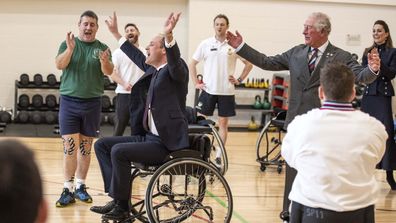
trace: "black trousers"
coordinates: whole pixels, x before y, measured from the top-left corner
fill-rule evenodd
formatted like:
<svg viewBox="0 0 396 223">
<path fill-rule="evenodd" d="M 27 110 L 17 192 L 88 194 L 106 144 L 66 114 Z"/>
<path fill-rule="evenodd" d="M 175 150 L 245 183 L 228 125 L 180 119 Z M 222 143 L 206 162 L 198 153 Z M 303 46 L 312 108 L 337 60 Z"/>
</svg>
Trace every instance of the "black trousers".
<svg viewBox="0 0 396 223">
<path fill-rule="evenodd" d="M 291 201 L 288 198 L 290 192 L 295 178 L 297 174 L 297 171 L 293 168 L 292 168 L 286 163 L 285 182 L 284 192 L 283 207 L 283 211 L 288 211 L 290 206 Z"/>
<path fill-rule="evenodd" d="M 338 212 L 320 208 L 312 208 L 293 201 L 292 203 L 291 210 L 290 223 L 375 223 L 374 204 L 367 207 L 352 211 Z"/>
<path fill-rule="evenodd" d="M 113 135 L 116 136 L 123 136 L 126 127 L 129 126 L 130 116 L 130 111 L 129 107 L 130 103 L 130 94 L 122 94 L 118 93 L 117 96 L 116 101 L 115 114 L 116 112 L 115 121 L 114 131 Z"/>
<path fill-rule="evenodd" d="M 131 186 L 131 162 L 140 163 L 150 165 L 161 165 L 168 154 L 170 153 L 164 145 L 159 137 L 151 134 L 148 134 L 144 136 L 121 136 L 105 137 L 96 141 L 94 147 L 101 171 L 104 183 L 105 192 L 109 192 L 109 196 L 117 200 L 128 200 L 130 196 Z"/>
</svg>

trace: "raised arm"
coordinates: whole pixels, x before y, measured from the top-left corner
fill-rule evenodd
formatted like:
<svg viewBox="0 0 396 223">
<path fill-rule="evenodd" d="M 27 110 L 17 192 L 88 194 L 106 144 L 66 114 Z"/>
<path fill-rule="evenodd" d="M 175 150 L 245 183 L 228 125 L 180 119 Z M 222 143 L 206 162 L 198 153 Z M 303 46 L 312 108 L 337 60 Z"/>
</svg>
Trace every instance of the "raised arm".
<svg viewBox="0 0 396 223">
<path fill-rule="evenodd" d="M 116 39 L 118 41 L 120 40 L 122 36 L 119 32 L 118 30 L 118 26 L 116 13 L 114 10 L 113 15 L 114 16 L 109 16 L 109 17 L 105 22 L 109 30 Z"/>
<path fill-rule="evenodd" d="M 166 43 L 170 44 L 173 40 L 173 30 L 175 27 L 180 17 L 181 13 L 178 13 L 176 14 L 172 12 L 167 19 L 164 25 L 164 30 L 163 30 L 165 37 L 165 39 Z"/>
<path fill-rule="evenodd" d="M 236 34 L 231 33 L 233 32 L 227 31 L 226 38 L 228 42 L 228 44 L 234 48 L 238 48 L 243 42 L 243 38 L 242 37 L 238 31 L 236 31 Z"/>
<path fill-rule="evenodd" d="M 180 17 L 180 13 L 171 13 L 165 22 L 163 31 L 165 38 L 165 45 L 167 58 L 167 62 L 169 66 L 171 78 L 177 81 L 182 81 L 180 82 L 188 81 L 188 68 L 185 62 L 181 58 L 180 51 L 173 36 L 173 31 Z"/>
</svg>

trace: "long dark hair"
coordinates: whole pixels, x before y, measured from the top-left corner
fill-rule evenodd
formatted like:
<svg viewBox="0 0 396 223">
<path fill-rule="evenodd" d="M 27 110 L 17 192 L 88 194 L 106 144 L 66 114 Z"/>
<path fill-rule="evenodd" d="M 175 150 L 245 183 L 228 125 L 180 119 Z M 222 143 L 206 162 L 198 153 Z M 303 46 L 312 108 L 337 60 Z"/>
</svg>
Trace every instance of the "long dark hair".
<svg viewBox="0 0 396 223">
<path fill-rule="evenodd" d="M 388 32 L 388 36 L 385 42 L 385 47 L 388 48 L 393 48 L 393 43 L 390 32 L 389 28 L 386 22 L 382 20 L 376 20 L 373 26 L 376 25 L 381 25 L 384 29 L 387 34 Z M 376 46 L 376 44 L 374 41 L 373 43 L 370 47 L 366 48 L 363 55 L 366 55 L 372 48 Z"/>
</svg>

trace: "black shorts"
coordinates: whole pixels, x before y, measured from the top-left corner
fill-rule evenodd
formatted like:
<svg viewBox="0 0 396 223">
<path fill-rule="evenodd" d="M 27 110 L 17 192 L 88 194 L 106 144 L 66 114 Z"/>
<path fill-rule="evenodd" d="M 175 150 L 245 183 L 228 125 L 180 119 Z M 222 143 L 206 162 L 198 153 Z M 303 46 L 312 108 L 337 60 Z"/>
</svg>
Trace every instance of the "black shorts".
<svg viewBox="0 0 396 223">
<path fill-rule="evenodd" d="M 97 137 L 99 133 L 100 128 L 101 102 L 101 98 L 82 99 L 63 95 L 60 95 L 59 119 L 60 135 L 66 135 L 78 133 L 88 137 Z"/>
<path fill-rule="evenodd" d="M 306 206 L 294 201 L 292 201 L 291 211 L 290 222 L 295 223 L 327 223 L 331 222 L 340 223 L 353 223 L 357 222 L 362 223 L 375 223 L 374 210 L 374 204 L 367 207 L 352 211 L 338 212 L 320 208 L 313 208 Z"/>
<path fill-rule="evenodd" d="M 200 95 L 198 100 L 198 104 L 196 106 L 197 111 L 202 114 L 208 116 L 212 116 L 217 104 L 218 114 L 218 116 L 223 117 L 229 117 L 234 116 L 236 115 L 235 108 L 235 96 L 233 95 L 212 95 L 204 91 L 202 91 Z"/>
</svg>

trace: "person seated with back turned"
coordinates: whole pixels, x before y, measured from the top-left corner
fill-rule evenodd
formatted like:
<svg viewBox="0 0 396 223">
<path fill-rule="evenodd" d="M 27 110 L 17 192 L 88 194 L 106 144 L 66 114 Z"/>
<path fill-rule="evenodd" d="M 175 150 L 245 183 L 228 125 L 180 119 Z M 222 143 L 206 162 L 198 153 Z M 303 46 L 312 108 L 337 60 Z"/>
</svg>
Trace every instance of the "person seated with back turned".
<svg viewBox="0 0 396 223">
<path fill-rule="evenodd" d="M 376 164 L 380 161 L 384 153 L 385 143 L 388 136 L 383 124 L 374 118 L 358 110 L 354 110 L 351 103 L 355 96 L 355 90 L 354 86 L 355 78 L 353 72 L 345 65 L 338 63 L 329 63 L 320 71 L 320 78 L 319 97 L 323 102 L 321 107 L 312 110 L 305 114 L 296 117 L 288 127 L 288 131 L 283 140 L 281 152 L 285 160 L 289 165 L 298 171 L 288 198 L 292 201 L 291 208 L 291 223 L 323 223 L 327 222 L 348 223 L 370 223 L 375 222 L 374 213 L 374 205 L 378 197 L 379 187 L 375 177 Z"/>
<path fill-rule="evenodd" d="M 161 165 L 171 152 L 184 149 L 189 147 L 188 124 L 185 115 L 189 76 L 187 64 L 180 56 L 180 52 L 172 31 L 178 22 L 180 14 L 171 13 L 164 25 L 164 35 L 156 35 L 147 47 L 147 57 L 137 48 L 120 35 L 118 31 L 116 13 L 106 21 L 110 31 L 119 42 L 122 50 L 145 73 L 132 89 L 132 95 L 136 85 L 151 77 L 143 118 L 143 126 L 146 132 L 142 135 L 105 137 L 98 140 L 94 146 L 102 174 L 105 190 L 113 200 L 102 206 L 91 206 L 91 211 L 102 214 L 104 219 L 122 221 L 129 217 L 129 208 L 131 189 L 131 163 L 141 163 L 147 165 Z"/>
<path fill-rule="evenodd" d="M 46 222 L 48 214 L 48 206 L 43 196 L 43 190 L 41 176 L 32 151 L 19 141 L 13 140 L 2 140 L 0 143 L 0 214 L 0 222 L 36 223 L 41 223 Z"/>
</svg>

